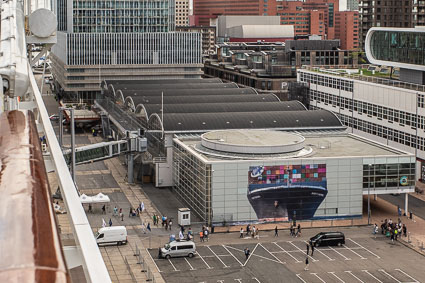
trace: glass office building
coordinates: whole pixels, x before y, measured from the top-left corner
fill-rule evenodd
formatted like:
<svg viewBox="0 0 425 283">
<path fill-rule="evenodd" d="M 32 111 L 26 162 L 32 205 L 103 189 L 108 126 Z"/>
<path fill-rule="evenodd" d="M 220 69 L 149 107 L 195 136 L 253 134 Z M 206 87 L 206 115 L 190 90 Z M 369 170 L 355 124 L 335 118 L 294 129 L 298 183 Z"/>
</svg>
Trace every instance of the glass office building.
<svg viewBox="0 0 425 283">
<path fill-rule="evenodd" d="M 390 61 L 395 62 L 411 64 L 425 64 L 425 33 L 414 32 L 398 31 L 376 31 L 372 33 L 370 40 L 371 55 L 378 60 Z"/>
</svg>

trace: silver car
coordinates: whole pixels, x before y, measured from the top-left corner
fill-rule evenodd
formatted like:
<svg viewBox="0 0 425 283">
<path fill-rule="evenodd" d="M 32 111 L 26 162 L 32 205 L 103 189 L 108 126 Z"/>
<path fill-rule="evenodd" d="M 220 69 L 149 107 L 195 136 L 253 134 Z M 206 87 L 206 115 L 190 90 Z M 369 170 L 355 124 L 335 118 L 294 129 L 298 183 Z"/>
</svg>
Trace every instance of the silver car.
<svg viewBox="0 0 425 283">
<path fill-rule="evenodd" d="M 167 244 L 162 248 L 159 249 L 159 258 L 164 258 L 168 259 L 172 257 L 180 257 L 187 256 L 191 258 L 192 257 L 196 254 L 196 246 L 194 242 L 192 241 L 180 240 L 176 240 L 178 241 L 173 241 Z"/>
</svg>

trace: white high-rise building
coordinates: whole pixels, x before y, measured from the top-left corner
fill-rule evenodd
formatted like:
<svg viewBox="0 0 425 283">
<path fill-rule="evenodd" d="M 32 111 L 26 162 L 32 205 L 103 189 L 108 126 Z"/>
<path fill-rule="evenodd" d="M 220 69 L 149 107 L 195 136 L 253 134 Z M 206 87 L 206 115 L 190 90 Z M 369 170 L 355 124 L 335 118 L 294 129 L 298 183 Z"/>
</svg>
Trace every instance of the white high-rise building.
<svg viewBox="0 0 425 283">
<path fill-rule="evenodd" d="M 326 109 L 336 114 L 351 132 L 402 150 L 414 153 L 416 157 L 416 179 L 425 179 L 425 87 L 424 83 L 425 73 L 424 61 L 425 49 L 421 42 L 425 41 L 425 30 L 418 28 L 413 29 L 381 28 L 371 28 L 366 38 L 366 53 L 369 61 L 377 65 L 391 66 L 400 68 L 400 80 L 392 80 L 380 78 L 375 76 L 351 75 L 319 68 L 302 69 L 298 71 L 298 81 L 306 83 L 309 88 L 310 109 Z"/>
<path fill-rule="evenodd" d="M 59 93 L 70 93 L 79 94 L 81 98 L 93 98 L 100 90 L 100 82 L 105 79 L 153 79 L 200 78 L 202 62 L 201 54 L 201 35 L 197 33 L 185 33 L 175 32 L 175 0 L 168 0 L 154 1 L 146 0 L 116 1 L 58 0 L 56 10 L 58 21 L 58 42 L 52 49 L 50 56 L 52 63 L 52 71 L 56 80 L 55 84 Z"/>
</svg>

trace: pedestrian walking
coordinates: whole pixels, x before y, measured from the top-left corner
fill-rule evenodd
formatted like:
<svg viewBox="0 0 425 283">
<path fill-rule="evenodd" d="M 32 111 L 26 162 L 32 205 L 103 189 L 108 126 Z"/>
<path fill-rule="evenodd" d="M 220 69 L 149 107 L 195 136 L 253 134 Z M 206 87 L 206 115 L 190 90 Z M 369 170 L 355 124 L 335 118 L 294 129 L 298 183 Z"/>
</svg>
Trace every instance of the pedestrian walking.
<svg viewBox="0 0 425 283">
<path fill-rule="evenodd" d="M 253 239 L 255 237 L 256 229 L 256 228 L 257 227 L 253 226 L 251 235 Z"/>
<path fill-rule="evenodd" d="M 156 218 L 157 220 L 155 213 L 153 216 L 153 224 L 156 225 Z"/>
<path fill-rule="evenodd" d="M 274 237 L 278 237 L 278 228 L 276 225 L 275 230 L 275 232 Z"/>
<path fill-rule="evenodd" d="M 172 220 L 170 219 L 168 226 L 169 226 L 169 230 L 171 230 L 172 226 Z"/>
<path fill-rule="evenodd" d="M 311 246 L 311 257 L 313 257 L 314 251 L 314 246 L 311 242 L 310 244 Z"/>
<path fill-rule="evenodd" d="M 250 253 L 250 251 L 247 247 L 244 249 L 244 253 L 246 257 L 246 260 L 248 260 Z"/>
<path fill-rule="evenodd" d="M 205 228 L 204 233 L 204 241 L 205 239 L 208 243 L 209 237 L 208 239 L 209 233 L 209 232 L 207 228 Z"/>
<path fill-rule="evenodd" d="M 112 225 L 112 219 L 110 217 L 109 224 L 110 228 Z"/>
<path fill-rule="evenodd" d="M 90 213 L 92 213 L 92 206 L 93 205 L 89 204 L 88 211 Z"/>
<path fill-rule="evenodd" d="M 102 207 L 102 213 L 105 214 L 106 214 L 106 207 L 104 204 Z"/>
<path fill-rule="evenodd" d="M 260 229 L 258 228 L 256 228 L 256 238 L 259 239 L 260 239 L 259 232 Z"/>
<path fill-rule="evenodd" d="M 124 215 L 122 212 L 120 213 L 121 221 L 123 221 Z"/>
<path fill-rule="evenodd" d="M 306 265 L 304 269 L 306 271 L 308 271 L 309 262 L 308 257 L 307 255 L 305 262 Z"/>
<path fill-rule="evenodd" d="M 297 229 L 296 237 L 301 236 L 301 227 L 299 223 Z"/>
<path fill-rule="evenodd" d="M 250 225 L 248 224 L 246 228 L 246 236 L 249 236 L 250 230 Z"/>
<path fill-rule="evenodd" d="M 115 206 L 113 210 L 113 215 L 116 216 L 118 215 L 118 208 Z"/>
<path fill-rule="evenodd" d="M 129 213 L 129 218 L 132 216 L 133 212 L 132 208 L 130 208 Z"/>
<path fill-rule="evenodd" d="M 151 231 L 151 229 L 149 221 L 147 225 L 147 229 L 150 233 Z"/>
<path fill-rule="evenodd" d="M 400 206 L 398 204 L 398 216 L 400 217 L 402 213 Z"/>
<path fill-rule="evenodd" d="M 200 231 L 199 234 L 201 243 L 202 241 L 203 243 L 204 239 L 203 231 Z"/>
<path fill-rule="evenodd" d="M 306 244 L 306 251 L 307 257 L 309 254 L 310 245 L 308 244 Z"/>
<path fill-rule="evenodd" d="M 243 238 L 243 234 L 244 234 L 243 228 L 241 228 L 240 231 L 240 238 Z"/>
<path fill-rule="evenodd" d="M 402 230 L 404 237 L 407 237 L 407 227 L 404 223 L 402 229 Z"/>
<path fill-rule="evenodd" d="M 398 229 L 396 229 L 398 228 L 394 229 L 394 240 L 397 241 L 398 233 Z"/>
<path fill-rule="evenodd" d="M 390 239 L 391 237 L 391 241 L 394 245 L 394 232 L 392 231 L 389 233 L 391 234 Z"/>
</svg>

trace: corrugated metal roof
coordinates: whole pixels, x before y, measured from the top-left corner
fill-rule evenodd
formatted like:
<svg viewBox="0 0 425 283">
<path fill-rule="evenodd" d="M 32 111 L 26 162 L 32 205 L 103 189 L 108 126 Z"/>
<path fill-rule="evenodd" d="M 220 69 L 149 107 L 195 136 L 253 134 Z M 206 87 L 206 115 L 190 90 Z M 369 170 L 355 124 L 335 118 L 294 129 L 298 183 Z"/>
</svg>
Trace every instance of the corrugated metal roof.
<svg viewBox="0 0 425 283">
<path fill-rule="evenodd" d="M 141 95 L 148 96 L 161 96 L 161 92 L 165 96 L 163 97 L 176 96 L 209 95 L 229 95 L 252 94 L 258 94 L 253 88 L 240 88 L 222 89 L 218 89 L 214 88 L 212 89 L 204 89 L 200 90 L 196 89 L 180 89 L 150 90 L 152 89 L 146 90 L 122 90 L 123 95 L 124 97 L 131 96 L 137 96 Z"/>
<path fill-rule="evenodd" d="M 234 112 L 255 112 L 278 111 L 305 111 L 307 110 L 301 102 L 297 101 L 286 101 L 284 102 L 265 102 L 255 103 L 249 102 L 227 103 L 214 103 L 174 104 L 164 104 L 164 113 L 211 113 Z M 160 114 L 162 108 L 161 104 L 145 104 L 144 107 L 147 117 L 154 113 Z"/>
<path fill-rule="evenodd" d="M 278 111 L 256 112 L 208 113 L 180 113 L 169 114 L 165 113 L 163 116 L 164 120 L 163 127 L 166 132 L 176 132 L 180 133 L 189 132 L 201 132 L 210 130 L 227 129 L 294 129 L 311 128 L 318 129 L 343 128 L 341 121 L 331 112 L 324 110 L 315 110 L 311 111 Z M 160 115 L 152 115 L 149 120 L 150 125 L 152 120 L 159 119 Z"/>
<path fill-rule="evenodd" d="M 221 103 L 244 102 L 276 102 L 280 100 L 273 94 L 265 94 L 253 95 L 248 94 L 244 95 L 211 95 L 205 96 L 201 95 L 193 96 L 178 96 L 164 97 L 163 104 L 179 104 L 202 103 Z M 162 101 L 161 96 L 136 96 L 132 97 L 135 107 L 139 104 L 161 104 Z"/>
<path fill-rule="evenodd" d="M 170 89 L 213 89 L 234 88 L 238 88 L 238 85 L 235 83 L 189 83 L 169 84 L 159 83 L 157 84 L 148 84 L 144 85 L 140 84 L 131 84 L 113 85 L 115 91 L 120 90 L 145 90 L 150 89 L 154 90 L 157 89 L 161 90 Z"/>
<path fill-rule="evenodd" d="M 115 86 L 126 85 L 137 85 L 158 84 L 176 84 L 197 83 L 222 83 L 222 80 L 218 78 L 207 78 L 203 79 L 174 79 L 152 80 L 136 80 L 132 79 L 128 80 L 104 80 L 103 83 L 111 84 Z"/>
</svg>

